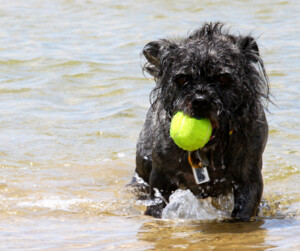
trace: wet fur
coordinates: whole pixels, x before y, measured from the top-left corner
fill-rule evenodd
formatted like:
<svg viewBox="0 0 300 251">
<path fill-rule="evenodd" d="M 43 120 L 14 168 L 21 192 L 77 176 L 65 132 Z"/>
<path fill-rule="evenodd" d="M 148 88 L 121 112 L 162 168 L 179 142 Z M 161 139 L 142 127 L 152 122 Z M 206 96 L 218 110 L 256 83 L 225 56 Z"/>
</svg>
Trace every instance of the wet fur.
<svg viewBox="0 0 300 251">
<path fill-rule="evenodd" d="M 143 69 L 154 77 L 156 85 L 151 94 L 151 106 L 149 110 L 137 144 L 136 161 L 136 173 L 149 184 L 149 196 L 154 199 L 156 188 L 164 198 L 161 203 L 147 207 L 146 214 L 161 218 L 161 213 L 172 192 L 183 186 L 189 189 L 199 198 L 214 197 L 234 191 L 234 208 L 231 215 L 234 219 L 246 221 L 257 214 L 263 190 L 263 181 L 261 173 L 262 163 L 262 155 L 267 141 L 268 131 L 268 126 L 265 115 L 265 105 L 269 98 L 269 89 L 268 80 L 256 41 L 250 36 L 233 35 L 220 23 L 208 23 L 185 38 L 177 41 L 163 39 L 148 43 L 142 51 L 147 61 Z M 200 185 L 196 185 L 188 159 L 188 153 L 177 146 L 170 137 L 169 130 L 171 118 L 178 111 L 182 111 L 195 118 L 210 118 L 215 124 L 215 138 L 199 151 L 205 154 L 209 160 L 208 170 L 210 181 Z"/>
</svg>

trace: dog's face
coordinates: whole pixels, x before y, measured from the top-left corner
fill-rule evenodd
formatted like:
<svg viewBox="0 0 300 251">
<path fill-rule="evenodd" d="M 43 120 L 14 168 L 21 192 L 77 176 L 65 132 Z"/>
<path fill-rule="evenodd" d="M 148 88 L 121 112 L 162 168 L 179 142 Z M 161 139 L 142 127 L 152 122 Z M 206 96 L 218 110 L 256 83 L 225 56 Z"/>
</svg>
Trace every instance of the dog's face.
<svg viewBox="0 0 300 251">
<path fill-rule="evenodd" d="M 258 46 L 252 37 L 245 37 L 230 35 L 227 31 L 223 33 L 222 24 L 207 24 L 201 29 L 196 31 L 187 38 L 179 41 L 161 40 L 149 43 L 144 48 L 143 53 L 148 62 L 144 65 L 144 70 L 151 74 L 155 79 L 157 84 L 152 93 L 153 105 L 160 103 L 167 112 L 170 118 L 178 111 L 182 111 L 191 116 L 197 118 L 201 118 L 205 117 L 210 119 L 214 130 L 212 138 L 216 137 L 217 133 L 234 129 L 241 123 L 241 120 L 247 120 L 248 113 L 256 111 L 255 105 L 261 103 L 260 99 L 268 95 L 267 79 L 262 61 L 259 56 Z"/>
</svg>

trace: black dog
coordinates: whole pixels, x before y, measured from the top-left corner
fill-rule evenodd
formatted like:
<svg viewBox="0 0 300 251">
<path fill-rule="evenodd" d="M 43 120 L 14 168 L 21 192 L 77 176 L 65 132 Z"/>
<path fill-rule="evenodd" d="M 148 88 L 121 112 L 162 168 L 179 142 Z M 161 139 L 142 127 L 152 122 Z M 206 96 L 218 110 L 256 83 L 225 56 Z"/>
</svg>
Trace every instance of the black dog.
<svg viewBox="0 0 300 251">
<path fill-rule="evenodd" d="M 184 39 L 180 40 L 161 40 L 148 43 L 142 51 L 147 61 L 143 69 L 154 77 L 156 85 L 151 94 L 151 106 L 149 110 L 137 144 L 136 165 L 136 174 L 149 184 L 148 191 L 152 199 L 159 191 L 163 198 L 159 203 L 148 207 L 145 214 L 160 217 L 171 193 L 180 187 L 188 188 L 199 198 L 213 197 L 233 192 L 234 196 L 234 208 L 231 215 L 235 220 L 248 221 L 252 217 L 257 215 L 263 189 L 263 181 L 261 173 L 262 165 L 262 155 L 267 141 L 268 127 L 264 110 L 269 97 L 269 86 L 267 77 L 257 44 L 251 36 L 238 36 L 230 34 L 221 23 L 208 23 Z M 188 152 L 179 148 L 170 137 L 170 122 L 174 114 L 179 111 L 195 118 L 209 118 L 213 128 L 213 132 L 209 142 L 201 149 L 194 152 Z M 206 166 L 208 181 L 196 183 L 192 169 L 196 166 Z"/>
</svg>

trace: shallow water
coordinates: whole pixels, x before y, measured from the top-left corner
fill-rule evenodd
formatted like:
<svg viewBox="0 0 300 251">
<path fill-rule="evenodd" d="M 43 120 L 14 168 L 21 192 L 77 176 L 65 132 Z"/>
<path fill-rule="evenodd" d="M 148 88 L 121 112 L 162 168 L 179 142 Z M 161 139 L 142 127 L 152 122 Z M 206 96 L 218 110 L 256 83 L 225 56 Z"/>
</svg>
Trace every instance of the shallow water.
<svg viewBox="0 0 300 251">
<path fill-rule="evenodd" d="M 208 250 L 218 249 L 291 250 L 300 249 L 300 198 L 299 194 L 300 132 L 300 85 L 300 1 L 249 1 L 137 1 L 127 0 L 119 2 L 107 1 L 87 1 L 79 0 L 33 1 L 0 1 L 0 139 L 0 249 L 60 250 L 73 249 L 96 250 L 126 249 L 131 250 L 163 250 L 167 249 Z M 270 104 L 268 117 L 270 128 L 269 140 L 264 156 L 264 178 L 265 184 L 261 215 L 256 222 L 235 224 L 218 221 L 228 215 L 229 202 L 208 200 L 199 202 L 187 191 L 177 191 L 164 213 L 165 219 L 159 220 L 144 216 L 145 202 L 140 201 L 124 186 L 129 182 L 134 170 L 135 146 L 149 103 L 149 94 L 154 82 L 144 77 L 141 71 L 140 51 L 147 42 L 170 35 L 185 35 L 187 31 L 195 29 L 205 21 L 221 20 L 242 33 L 252 33 L 258 40 L 271 84 L 274 104 Z"/>
</svg>

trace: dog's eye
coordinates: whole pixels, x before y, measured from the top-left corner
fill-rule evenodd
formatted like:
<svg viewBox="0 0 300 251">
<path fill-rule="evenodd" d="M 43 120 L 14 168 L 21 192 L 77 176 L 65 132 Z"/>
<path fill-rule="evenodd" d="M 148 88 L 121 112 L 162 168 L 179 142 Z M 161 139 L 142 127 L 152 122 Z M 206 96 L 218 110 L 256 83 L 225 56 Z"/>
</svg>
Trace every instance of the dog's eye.
<svg viewBox="0 0 300 251">
<path fill-rule="evenodd" d="M 175 78 L 175 82 L 178 86 L 182 86 L 189 82 L 191 78 L 189 77 L 191 76 L 185 75 L 180 75 Z"/>
<path fill-rule="evenodd" d="M 228 74 L 222 74 L 218 76 L 217 76 L 216 80 L 218 80 L 216 81 L 222 85 L 226 85 L 229 84 L 232 80 L 231 76 Z"/>
</svg>

